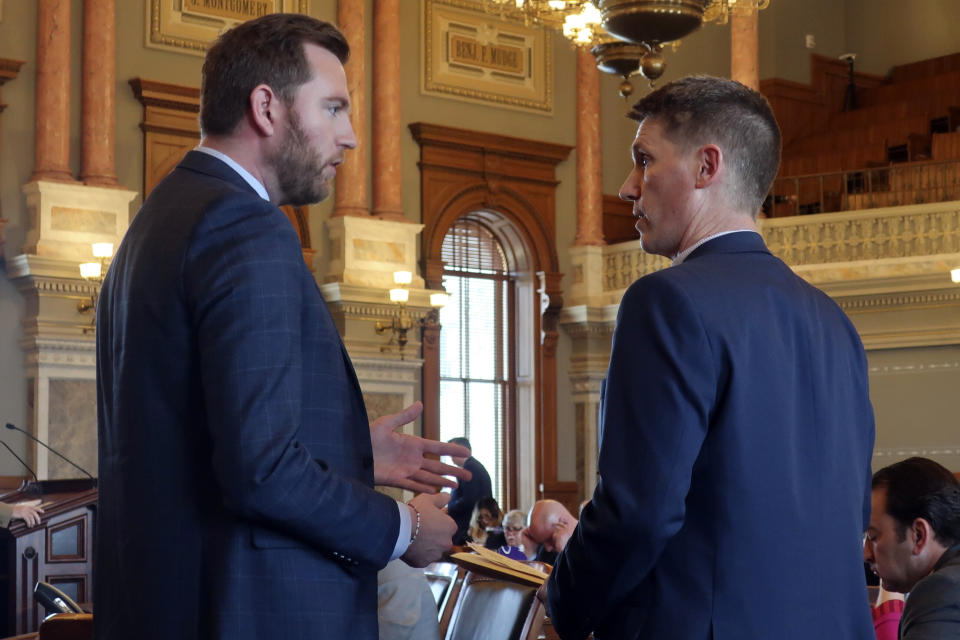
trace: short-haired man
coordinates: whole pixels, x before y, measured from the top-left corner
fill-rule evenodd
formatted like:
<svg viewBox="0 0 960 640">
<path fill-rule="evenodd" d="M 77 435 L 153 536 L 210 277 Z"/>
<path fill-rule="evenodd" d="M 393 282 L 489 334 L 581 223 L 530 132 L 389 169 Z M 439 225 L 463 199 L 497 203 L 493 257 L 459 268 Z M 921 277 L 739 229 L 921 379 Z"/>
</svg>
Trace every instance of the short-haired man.
<svg viewBox="0 0 960 640">
<path fill-rule="evenodd" d="M 860 553 L 860 536 L 868 518 L 870 463 L 874 434 L 864 349 L 851 322 L 830 298 L 801 279 L 769 252 L 756 229 L 756 216 L 778 169 L 781 133 L 764 96 L 728 79 L 693 77 L 670 83 L 639 100 L 630 115 L 639 123 L 632 147 L 634 167 L 621 188 L 621 197 L 633 201 L 642 250 L 673 259 L 673 266 L 642 277 L 630 286 L 621 300 L 602 405 L 598 485 L 557 562 L 546 591 L 551 619 L 563 639 L 579 639 L 594 631 L 597 639 L 666 638 L 678 639 L 745 638 L 869 640 L 873 636 Z"/>
<path fill-rule="evenodd" d="M 887 590 L 909 594 L 900 623 L 900 639 L 907 640 L 960 638 L 960 484 L 952 473 L 932 460 L 914 457 L 883 468 L 874 474 L 872 484 L 872 508 L 869 526 L 864 537 L 864 558 L 881 579 L 882 586 Z"/>
<path fill-rule="evenodd" d="M 493 497 L 491 480 L 488 472 L 482 463 L 472 456 L 472 447 L 469 440 L 464 437 L 455 437 L 447 442 L 463 447 L 468 450 L 468 456 L 455 456 L 451 458 L 454 464 L 470 472 L 471 476 L 470 480 L 462 481 L 450 494 L 450 499 L 447 505 L 447 512 L 457 525 L 457 530 L 453 536 L 453 545 L 466 545 L 471 517 L 475 506 L 481 498 Z"/>
<path fill-rule="evenodd" d="M 356 142 L 349 118 L 350 100 L 343 68 L 349 45 L 335 27 L 304 15 L 274 14 L 231 28 L 210 48 L 203 66 L 200 121 L 203 139 L 151 193 L 129 228 L 103 284 L 97 320 L 99 452 L 100 487 L 96 545 L 96 637 L 100 640 L 135 638 L 159 639 L 377 638 L 377 570 L 396 556 L 421 567 L 448 549 L 456 524 L 441 511 L 447 496 L 421 494 L 405 505 L 373 490 L 375 483 L 431 493 L 444 485 L 443 473 L 468 479 L 469 473 L 427 458 L 423 454 L 464 455 L 460 447 L 431 442 L 393 431 L 420 415 L 419 404 L 369 425 L 359 385 L 328 309 L 303 259 L 297 235 L 278 205 L 312 203 L 326 197 L 337 167 Z"/>
</svg>

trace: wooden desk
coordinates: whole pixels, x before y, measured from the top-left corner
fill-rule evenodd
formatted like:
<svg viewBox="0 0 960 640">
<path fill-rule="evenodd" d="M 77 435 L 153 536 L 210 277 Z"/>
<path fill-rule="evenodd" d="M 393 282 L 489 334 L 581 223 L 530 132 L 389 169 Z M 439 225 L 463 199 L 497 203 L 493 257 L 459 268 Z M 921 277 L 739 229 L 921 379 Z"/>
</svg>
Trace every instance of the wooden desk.
<svg viewBox="0 0 960 640">
<path fill-rule="evenodd" d="M 12 503 L 41 498 L 44 512 L 41 522 L 37 527 L 29 527 L 22 520 L 14 521 L 8 530 L 0 529 L 0 592 L 5 595 L 7 607 L 0 607 L 0 637 L 35 632 L 46 613 L 34 600 L 33 589 L 37 581 L 47 582 L 59 588 L 77 602 L 92 602 L 93 554 L 93 539 L 97 498 L 95 480 L 52 480 L 25 483 L 17 489 L 0 494 L 0 501 Z"/>
</svg>

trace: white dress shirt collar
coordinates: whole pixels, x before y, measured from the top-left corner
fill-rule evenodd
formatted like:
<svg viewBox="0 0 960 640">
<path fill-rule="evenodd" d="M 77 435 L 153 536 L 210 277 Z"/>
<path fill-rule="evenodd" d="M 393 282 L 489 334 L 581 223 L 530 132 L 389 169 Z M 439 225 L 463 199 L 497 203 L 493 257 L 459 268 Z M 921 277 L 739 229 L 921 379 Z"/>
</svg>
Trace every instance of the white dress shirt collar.
<svg viewBox="0 0 960 640">
<path fill-rule="evenodd" d="M 691 253 L 704 244 L 709 241 L 728 234 L 745 232 L 758 233 L 754 230 L 750 229 L 742 229 L 738 230 L 731 230 L 718 233 L 704 238 L 694 244 L 678 254 L 673 259 L 671 266 L 675 266 L 681 264 Z"/>
<path fill-rule="evenodd" d="M 224 162 L 241 176 L 257 193 L 263 199 L 269 201 L 269 195 L 263 184 L 239 164 L 227 155 L 215 149 L 209 147 L 197 146 L 194 150 L 208 154 Z"/>
</svg>

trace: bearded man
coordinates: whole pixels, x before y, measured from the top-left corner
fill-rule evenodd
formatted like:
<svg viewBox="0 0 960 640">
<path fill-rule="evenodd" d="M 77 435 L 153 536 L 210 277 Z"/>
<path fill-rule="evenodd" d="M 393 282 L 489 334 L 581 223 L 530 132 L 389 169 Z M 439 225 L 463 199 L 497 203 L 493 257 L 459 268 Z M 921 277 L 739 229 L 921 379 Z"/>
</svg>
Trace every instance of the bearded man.
<svg viewBox="0 0 960 640">
<path fill-rule="evenodd" d="M 456 525 L 442 510 L 446 495 L 421 494 L 405 505 L 373 490 L 375 483 L 428 492 L 456 484 L 441 475 L 469 478 L 469 472 L 426 458 L 424 454 L 468 455 L 462 447 L 423 440 L 393 431 L 420 415 L 420 403 L 369 425 L 358 380 L 317 285 L 303 259 L 297 235 L 278 205 L 302 205 L 323 200 L 345 152 L 357 146 L 349 117 L 350 100 L 343 66 L 350 49 L 336 27 L 303 15 L 274 14 L 236 26 L 211 46 L 203 66 L 200 121 L 203 139 L 152 192 L 130 226 L 103 284 L 97 326 L 100 494 L 96 537 L 95 634 L 99 640 L 134 638 L 172 639 L 377 638 L 377 571 L 397 556 L 422 567 L 449 548 Z"/>
</svg>

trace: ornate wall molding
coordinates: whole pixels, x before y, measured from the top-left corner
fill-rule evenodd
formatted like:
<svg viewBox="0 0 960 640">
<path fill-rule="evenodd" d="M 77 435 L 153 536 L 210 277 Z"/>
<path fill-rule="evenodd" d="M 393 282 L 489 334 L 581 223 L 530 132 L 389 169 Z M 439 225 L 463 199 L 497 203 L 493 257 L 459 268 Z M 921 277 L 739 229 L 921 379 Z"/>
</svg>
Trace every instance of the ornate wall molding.
<svg viewBox="0 0 960 640">
<path fill-rule="evenodd" d="M 805 277 L 818 283 L 852 280 L 869 280 L 872 276 L 894 278 L 934 273 L 946 274 L 943 267 L 960 254 L 960 201 L 761 220 L 760 229 L 770 250 Z M 669 265 L 666 259 L 644 253 L 636 240 L 604 248 L 603 291 L 622 291 L 637 278 Z"/>
<path fill-rule="evenodd" d="M 95 344 L 92 339 L 62 339 L 39 337 L 27 337 L 20 340 L 20 344 L 25 353 L 25 363 L 27 371 L 35 373 L 40 365 L 62 368 L 74 369 L 83 374 L 79 377 L 94 379 L 96 362 Z M 51 373 L 51 377 L 57 377 Z"/>
<path fill-rule="evenodd" d="M 763 220 L 761 229 L 770 251 L 792 266 L 825 264 L 960 253 L 960 201 L 901 207 L 895 207 Z"/>
<path fill-rule="evenodd" d="M 206 49 L 219 34 L 241 22 L 268 14 L 285 11 L 307 13 L 308 0 L 147 0 L 146 23 L 146 47 L 162 49 L 199 56 L 203 56 Z"/>
<path fill-rule="evenodd" d="M 960 456 L 960 445 L 937 446 L 911 445 L 911 446 L 880 448 L 875 449 L 873 454 L 874 458 L 905 458 L 915 456 L 929 457 L 933 458 L 947 456 Z M 884 466 L 889 462 L 883 462 Z"/>
<path fill-rule="evenodd" d="M 868 372 L 872 375 L 886 375 L 913 374 L 934 371 L 936 372 L 960 369 L 960 361 L 943 361 L 941 362 L 934 362 L 900 365 L 879 365 L 870 367 Z"/>
<path fill-rule="evenodd" d="M 476 2 L 461 0 L 422 0 L 423 30 L 424 35 L 421 39 L 421 93 L 546 114 L 553 112 L 553 61 L 552 38 L 547 28 L 508 21 L 482 12 Z"/>
</svg>

